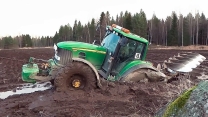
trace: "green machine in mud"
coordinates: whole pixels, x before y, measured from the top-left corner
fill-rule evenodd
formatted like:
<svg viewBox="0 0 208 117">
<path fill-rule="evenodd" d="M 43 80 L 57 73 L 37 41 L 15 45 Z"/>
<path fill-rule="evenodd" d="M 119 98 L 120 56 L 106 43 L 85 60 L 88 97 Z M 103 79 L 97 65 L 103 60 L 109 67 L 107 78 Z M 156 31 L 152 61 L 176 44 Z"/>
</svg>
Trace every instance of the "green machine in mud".
<svg viewBox="0 0 208 117">
<path fill-rule="evenodd" d="M 22 77 L 23 81 L 35 83 L 34 82 L 38 81 L 50 81 L 56 88 L 61 90 L 68 89 L 69 87 L 77 89 L 87 89 L 99 87 L 102 87 L 100 80 L 103 79 L 111 81 L 133 82 L 137 82 L 145 79 L 149 81 L 159 81 L 164 80 L 169 76 L 162 70 L 161 66 L 155 68 L 151 62 L 145 61 L 148 49 L 149 43 L 146 39 L 132 33 L 129 30 L 114 24 L 111 26 L 106 26 L 106 33 L 100 45 L 71 41 L 60 42 L 54 45 L 55 55 L 52 59 L 46 60 L 38 59 L 31 57 L 28 64 L 23 65 L 22 70 Z M 179 66 L 184 63 L 184 55 L 190 62 L 191 60 L 187 58 L 195 58 L 199 56 L 199 54 L 184 54 L 183 59 L 178 59 L 181 63 L 168 64 L 164 64 L 165 66 L 169 65 L 172 71 L 176 71 L 174 73 L 180 71 Z"/>
</svg>

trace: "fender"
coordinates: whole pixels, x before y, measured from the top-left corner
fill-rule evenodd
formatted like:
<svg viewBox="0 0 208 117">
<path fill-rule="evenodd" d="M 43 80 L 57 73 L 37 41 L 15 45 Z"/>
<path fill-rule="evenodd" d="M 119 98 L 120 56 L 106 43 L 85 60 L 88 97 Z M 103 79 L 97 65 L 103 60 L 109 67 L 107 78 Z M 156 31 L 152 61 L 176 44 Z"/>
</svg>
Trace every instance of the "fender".
<svg viewBox="0 0 208 117">
<path fill-rule="evenodd" d="M 95 67 L 88 61 L 84 59 L 80 58 L 72 58 L 73 62 L 74 61 L 82 62 L 88 65 L 94 72 L 96 76 L 97 80 L 97 84 L 99 87 L 100 89 L 102 86 L 100 80 L 99 74 L 98 73 Z"/>
<path fill-rule="evenodd" d="M 145 68 L 150 69 L 154 71 L 159 71 L 153 66 L 149 64 L 151 63 L 140 63 L 142 64 L 138 64 L 134 66 L 132 66 L 127 70 L 119 75 L 118 80 L 122 80 L 120 79 L 124 78 L 129 74 L 133 72 L 138 69 Z"/>
</svg>

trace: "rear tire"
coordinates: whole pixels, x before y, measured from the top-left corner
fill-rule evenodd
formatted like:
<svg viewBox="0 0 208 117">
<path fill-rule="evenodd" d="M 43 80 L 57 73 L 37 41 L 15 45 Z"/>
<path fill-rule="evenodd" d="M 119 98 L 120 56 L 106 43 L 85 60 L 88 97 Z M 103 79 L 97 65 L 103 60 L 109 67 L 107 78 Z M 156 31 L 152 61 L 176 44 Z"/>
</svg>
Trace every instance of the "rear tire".
<svg viewBox="0 0 208 117">
<path fill-rule="evenodd" d="M 143 68 L 140 68 L 142 69 L 138 69 L 129 74 L 124 78 L 120 79 L 123 81 L 128 82 L 154 82 L 163 81 L 165 80 L 165 76 L 162 75 L 164 74 L 158 71 L 153 70 L 146 68 L 147 69 Z"/>
<path fill-rule="evenodd" d="M 97 88 L 96 81 L 97 81 L 95 75 L 93 71 L 87 64 L 80 62 L 72 62 L 70 63 L 59 70 L 59 71 L 56 75 L 55 79 L 54 80 L 54 85 L 57 91 L 63 91 L 71 89 L 76 89 L 87 90 L 85 91 Z"/>
<path fill-rule="evenodd" d="M 137 70 L 136 70 L 129 74 L 125 77 L 121 79 L 121 81 L 126 82 L 137 82 L 144 81 L 146 79 L 147 81 L 147 77 L 145 72 L 148 70 L 144 69 L 139 69 Z"/>
</svg>

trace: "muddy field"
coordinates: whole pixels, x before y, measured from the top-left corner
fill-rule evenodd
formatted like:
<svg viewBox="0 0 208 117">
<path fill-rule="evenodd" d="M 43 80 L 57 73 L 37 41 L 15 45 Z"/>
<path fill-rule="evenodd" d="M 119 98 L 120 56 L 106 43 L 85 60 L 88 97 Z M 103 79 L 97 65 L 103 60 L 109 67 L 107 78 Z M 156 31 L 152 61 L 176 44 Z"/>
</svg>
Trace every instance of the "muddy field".
<svg viewBox="0 0 208 117">
<path fill-rule="evenodd" d="M 168 84 L 163 82 L 153 83 L 137 83 L 133 84 L 113 83 L 107 83 L 106 87 L 102 90 L 100 89 L 96 89 L 89 92 L 77 91 L 57 92 L 51 87 L 50 83 L 44 83 L 45 87 L 50 89 L 43 91 L 37 91 L 33 93 L 25 94 L 18 94 L 8 97 L 4 99 L 0 99 L 0 113 L 1 117 L 19 117 L 23 116 L 32 117 L 63 117 L 67 116 L 76 117 L 119 117 L 123 116 L 136 117 L 151 117 L 163 106 L 178 95 L 185 89 L 192 86 L 200 80 L 194 78 L 186 79 L 184 78 L 181 80 L 174 81 Z M 9 91 L 14 93 L 18 91 L 23 83 L 21 79 L 21 69 L 22 65 L 26 63 L 31 55 L 32 56 L 37 58 L 48 59 L 52 57 L 54 53 L 53 49 L 46 48 L 42 49 L 29 49 L 7 50 L 0 50 L 0 97 L 4 92 Z M 156 63 L 160 63 L 176 54 L 183 50 L 170 50 L 149 50 L 147 60 L 153 62 L 156 66 Z M 208 58 L 207 50 L 198 50 L 194 52 L 198 52 Z M 39 84 L 30 85 L 25 83 L 25 86 L 31 87 L 31 89 L 38 86 Z M 204 65 L 208 64 L 205 60 Z"/>
</svg>

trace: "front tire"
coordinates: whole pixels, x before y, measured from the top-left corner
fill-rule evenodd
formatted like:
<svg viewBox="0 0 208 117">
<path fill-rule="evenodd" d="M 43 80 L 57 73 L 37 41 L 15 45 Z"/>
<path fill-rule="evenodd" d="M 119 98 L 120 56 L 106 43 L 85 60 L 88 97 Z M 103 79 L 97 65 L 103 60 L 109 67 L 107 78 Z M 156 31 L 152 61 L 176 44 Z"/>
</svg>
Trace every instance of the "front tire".
<svg viewBox="0 0 208 117">
<path fill-rule="evenodd" d="M 89 90 L 97 88 L 96 81 L 97 81 L 95 75 L 93 71 L 87 64 L 80 62 L 72 62 L 60 69 L 60 70 L 56 75 L 55 79 L 54 80 L 54 86 L 55 86 L 57 91 L 63 91 L 71 89 L 78 89 L 85 90 Z"/>
</svg>

